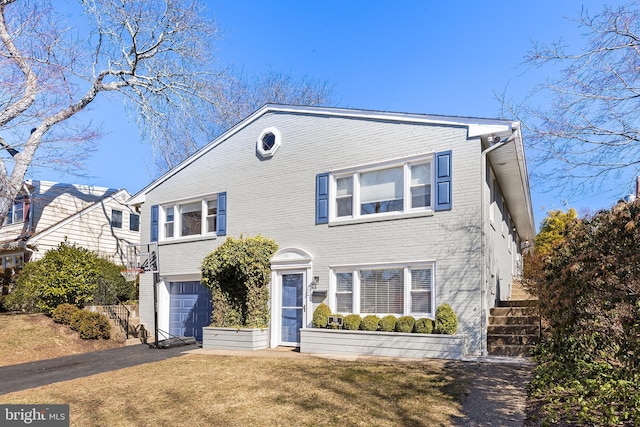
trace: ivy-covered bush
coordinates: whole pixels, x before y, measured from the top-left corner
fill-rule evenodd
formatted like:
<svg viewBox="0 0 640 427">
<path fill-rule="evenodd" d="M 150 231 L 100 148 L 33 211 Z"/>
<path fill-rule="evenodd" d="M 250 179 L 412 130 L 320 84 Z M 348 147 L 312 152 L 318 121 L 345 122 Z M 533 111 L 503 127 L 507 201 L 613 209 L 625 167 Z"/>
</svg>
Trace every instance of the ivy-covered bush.
<svg viewBox="0 0 640 427">
<path fill-rule="evenodd" d="M 387 315 L 387 316 L 382 317 L 379 322 L 379 329 L 380 331 L 389 332 L 394 332 L 397 320 L 396 316 L 391 315 Z"/>
<path fill-rule="evenodd" d="M 433 320 L 429 318 L 421 318 L 416 321 L 414 327 L 413 332 L 417 333 L 426 334 L 431 334 L 433 331 Z"/>
<path fill-rule="evenodd" d="M 246 238 L 242 237 L 236 239 L 230 236 L 214 251 L 205 257 L 202 263 L 202 283 L 210 289 L 212 293 L 213 310 L 211 326 L 218 327 L 253 328 L 268 328 L 270 319 L 269 308 L 269 286 L 271 278 L 270 260 L 279 247 L 275 241 L 258 235 L 259 236 Z"/>
<path fill-rule="evenodd" d="M 411 316 L 402 316 L 397 319 L 395 327 L 395 331 L 398 332 L 409 333 L 413 332 L 414 326 L 416 322 L 415 318 Z"/>
<path fill-rule="evenodd" d="M 313 317 L 313 326 L 316 328 L 326 328 L 328 324 L 328 318 L 331 314 L 331 310 L 328 305 L 322 303 L 314 310 Z"/>
<path fill-rule="evenodd" d="M 366 315 L 362 320 L 362 321 L 360 325 L 360 330 L 369 331 L 377 331 L 379 326 L 380 319 L 378 316 L 374 315 Z"/>
<path fill-rule="evenodd" d="M 64 303 L 55 308 L 52 312 L 52 318 L 54 322 L 66 325 L 71 325 L 72 317 L 81 310 L 78 307 L 72 304 Z"/>
<path fill-rule="evenodd" d="M 632 203 L 620 203 L 608 210 L 604 210 L 576 221 L 567 228 L 566 235 L 555 244 L 553 250 L 539 255 L 540 259 L 533 274 L 525 268 L 526 279 L 532 281 L 538 291 L 540 314 L 546 327 L 544 336 L 535 353 L 537 364 L 530 388 L 530 395 L 540 409 L 537 422 L 543 425 L 640 425 L 640 273 L 640 198 Z"/>
<path fill-rule="evenodd" d="M 458 326 L 458 322 L 457 317 L 455 313 L 450 305 L 445 303 L 441 305 L 436 309 L 435 322 L 434 328 L 437 334 L 443 334 L 452 335 L 456 333 Z"/>
<path fill-rule="evenodd" d="M 62 242 L 57 248 L 47 251 L 42 259 L 27 263 L 17 280 L 16 291 L 8 297 L 6 302 L 11 309 L 29 311 L 37 310 L 49 314 L 60 304 L 67 303 L 80 306 L 92 301 L 94 292 L 99 274 L 97 263 L 98 258 L 95 253 L 79 246 Z"/>
<path fill-rule="evenodd" d="M 356 314 L 350 314 L 346 316 L 345 316 L 343 321 L 344 325 L 343 328 L 347 330 L 358 330 L 362 321 L 362 319 L 360 315 Z"/>
<path fill-rule="evenodd" d="M 82 339 L 109 339 L 111 326 L 107 317 L 100 313 L 83 310 L 79 310 L 71 316 L 70 328 L 77 331 Z"/>
</svg>

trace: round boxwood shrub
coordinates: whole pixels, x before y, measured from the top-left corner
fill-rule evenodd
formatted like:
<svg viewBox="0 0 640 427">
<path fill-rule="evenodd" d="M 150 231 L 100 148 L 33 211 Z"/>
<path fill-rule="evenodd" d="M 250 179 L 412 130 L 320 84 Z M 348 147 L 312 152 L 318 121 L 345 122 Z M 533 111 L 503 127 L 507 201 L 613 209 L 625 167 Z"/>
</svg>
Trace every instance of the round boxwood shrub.
<svg viewBox="0 0 640 427">
<path fill-rule="evenodd" d="M 391 332 L 395 330 L 397 319 L 394 315 L 387 315 L 380 319 L 379 323 L 379 327 L 380 331 Z"/>
<path fill-rule="evenodd" d="M 414 327 L 416 321 L 414 317 L 410 316 L 403 316 L 398 318 L 396 322 L 395 329 L 396 332 L 410 333 L 413 331 Z"/>
<path fill-rule="evenodd" d="M 366 315 L 362 320 L 360 326 L 360 330 L 369 331 L 377 331 L 379 325 L 380 319 L 378 316 L 374 315 Z"/>
<path fill-rule="evenodd" d="M 356 314 L 350 314 L 344 317 L 344 329 L 349 330 L 358 330 L 362 321 L 362 319 L 360 315 Z"/>
<path fill-rule="evenodd" d="M 458 326 L 458 321 L 456 316 L 453 310 L 449 304 L 443 304 L 436 309 L 435 329 L 437 333 L 442 334 L 446 334 L 451 335 L 456 333 Z"/>
<path fill-rule="evenodd" d="M 331 311 L 328 305 L 322 303 L 314 310 L 313 317 L 313 326 L 316 328 L 326 328 L 328 324 L 328 318 L 331 314 Z"/>
<path fill-rule="evenodd" d="M 433 320 L 429 318 L 421 318 L 416 321 L 414 327 L 413 332 L 418 333 L 427 334 L 431 334 L 433 330 Z"/>
<path fill-rule="evenodd" d="M 82 339 L 109 339 L 111 326 L 107 317 L 97 312 L 91 312 L 84 310 L 79 310 L 72 316 L 70 325 L 73 330 L 77 331 Z"/>
<path fill-rule="evenodd" d="M 72 304 L 65 303 L 57 306 L 52 312 L 52 318 L 54 322 L 66 325 L 70 325 L 72 318 L 72 316 L 80 310 L 78 307 Z"/>
<path fill-rule="evenodd" d="M 340 324 L 336 322 L 330 322 L 332 323 L 328 323 L 328 327 L 331 329 L 340 329 Z M 332 317 L 334 317 L 344 319 L 344 316 L 340 314 L 333 314 Z"/>
</svg>

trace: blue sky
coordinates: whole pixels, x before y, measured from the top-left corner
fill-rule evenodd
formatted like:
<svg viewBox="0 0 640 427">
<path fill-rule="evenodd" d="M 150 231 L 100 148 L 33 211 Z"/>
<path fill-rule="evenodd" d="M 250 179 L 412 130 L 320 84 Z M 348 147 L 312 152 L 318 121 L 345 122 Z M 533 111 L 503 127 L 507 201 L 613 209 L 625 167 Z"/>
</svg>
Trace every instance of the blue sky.
<svg viewBox="0 0 640 427">
<path fill-rule="evenodd" d="M 219 63 L 241 66 L 248 72 L 265 72 L 272 69 L 326 81 L 333 86 L 337 106 L 377 110 L 490 118 L 502 117 L 500 106 L 494 95 L 505 91 L 514 100 L 524 99 L 529 90 L 546 77 L 542 70 L 526 70 L 519 65 L 533 41 L 552 42 L 561 38 L 571 44 L 580 44 L 580 31 L 570 19 L 576 18 L 583 6 L 594 12 L 601 9 L 603 1 L 490 1 L 354 0 L 288 1 L 227 0 L 206 2 L 210 17 L 215 17 L 224 37 L 217 43 Z M 153 168 L 149 148 L 140 143 L 137 129 L 122 111 L 120 100 L 103 98 L 85 117 L 100 121 L 108 135 L 100 141 L 98 150 L 88 165 L 89 177 L 64 176 L 51 170 L 39 170 L 37 175 L 29 178 L 126 188 L 133 194 L 151 182 Z M 632 190 L 632 183 L 622 183 L 619 191 L 590 195 L 572 195 L 543 192 L 537 182 L 531 181 L 535 222 L 540 223 L 549 209 L 586 208 L 593 210 L 610 206 L 619 198 Z"/>
</svg>

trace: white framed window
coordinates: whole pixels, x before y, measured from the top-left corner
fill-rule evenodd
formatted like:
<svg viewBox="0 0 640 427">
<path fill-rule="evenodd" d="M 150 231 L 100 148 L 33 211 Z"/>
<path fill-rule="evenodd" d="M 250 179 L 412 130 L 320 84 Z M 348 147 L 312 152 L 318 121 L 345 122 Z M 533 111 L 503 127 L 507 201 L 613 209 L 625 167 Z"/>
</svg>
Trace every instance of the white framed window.
<svg viewBox="0 0 640 427">
<path fill-rule="evenodd" d="M 25 206 L 25 200 L 18 199 L 11 205 L 8 212 L 3 225 L 7 225 L 19 223 L 23 223 L 25 220 L 25 211 L 29 208 Z"/>
<path fill-rule="evenodd" d="M 433 317 L 435 301 L 434 282 L 434 270 L 435 266 L 433 262 L 419 263 L 400 263 L 372 265 L 334 267 L 332 270 L 331 299 L 333 311 L 339 313 L 355 313 L 363 315 L 373 314 L 381 316 L 390 314 L 398 316 L 407 315 L 418 317 Z"/>
<path fill-rule="evenodd" d="M 161 230 L 163 230 L 162 240 L 167 240 L 185 238 L 204 235 L 215 235 L 217 224 L 217 196 L 212 196 L 196 200 L 192 200 L 173 204 L 163 205 L 161 219 L 162 225 Z"/>
<path fill-rule="evenodd" d="M 422 156 L 418 158 L 407 159 L 381 164 L 369 165 L 345 171 L 332 172 L 332 184 L 331 219 L 337 220 L 420 211 L 431 211 L 434 203 L 432 190 L 434 187 L 433 156 Z"/>
<path fill-rule="evenodd" d="M 278 129 L 274 127 L 269 127 L 271 128 L 264 129 L 259 136 L 256 142 L 256 149 L 262 158 L 266 159 L 272 157 L 281 145 L 281 135 Z"/>
<path fill-rule="evenodd" d="M 114 228 L 122 228 L 122 211 L 118 210 L 112 209 L 111 214 L 111 226 Z"/>
</svg>

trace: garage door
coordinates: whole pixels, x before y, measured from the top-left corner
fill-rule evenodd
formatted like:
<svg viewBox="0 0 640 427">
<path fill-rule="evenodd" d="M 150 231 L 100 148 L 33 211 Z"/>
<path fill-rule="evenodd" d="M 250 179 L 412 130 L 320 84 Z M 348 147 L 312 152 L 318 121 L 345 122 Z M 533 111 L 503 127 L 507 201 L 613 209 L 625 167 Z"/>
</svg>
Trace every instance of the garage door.
<svg viewBox="0 0 640 427">
<path fill-rule="evenodd" d="M 174 336 L 184 336 L 195 337 L 197 341 L 202 341 L 202 327 L 210 324 L 211 316 L 212 312 L 210 291 L 197 281 L 191 282 L 170 282 L 170 314 L 169 333 Z"/>
</svg>

